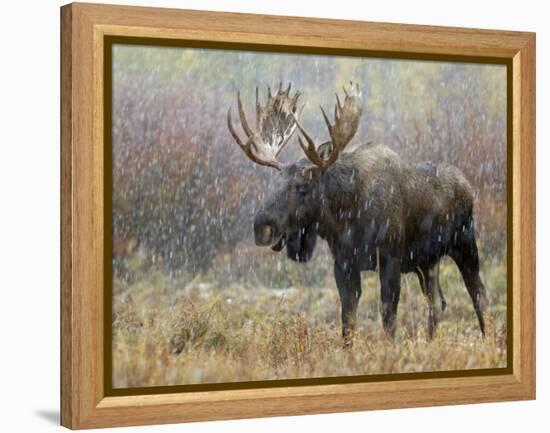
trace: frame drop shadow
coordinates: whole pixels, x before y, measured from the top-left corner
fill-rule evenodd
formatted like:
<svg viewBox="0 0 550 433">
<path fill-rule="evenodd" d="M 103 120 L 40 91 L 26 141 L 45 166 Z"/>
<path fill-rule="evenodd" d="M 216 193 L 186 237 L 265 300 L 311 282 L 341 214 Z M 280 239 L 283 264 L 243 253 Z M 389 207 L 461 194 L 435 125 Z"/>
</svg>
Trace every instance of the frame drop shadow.
<svg viewBox="0 0 550 433">
<path fill-rule="evenodd" d="M 56 425 L 60 425 L 60 415 L 59 410 L 47 409 L 39 409 L 34 411 L 34 414 L 48 422 L 48 423 Z"/>
</svg>

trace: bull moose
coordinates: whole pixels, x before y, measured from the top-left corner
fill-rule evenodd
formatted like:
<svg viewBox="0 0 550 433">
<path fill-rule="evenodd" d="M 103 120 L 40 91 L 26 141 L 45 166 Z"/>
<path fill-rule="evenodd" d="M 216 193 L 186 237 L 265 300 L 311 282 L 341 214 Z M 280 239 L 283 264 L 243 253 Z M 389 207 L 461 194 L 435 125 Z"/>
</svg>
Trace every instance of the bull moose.
<svg viewBox="0 0 550 433">
<path fill-rule="evenodd" d="M 281 173 L 282 187 L 270 195 L 254 217 L 255 244 L 279 251 L 286 247 L 288 258 L 304 263 L 311 258 L 318 236 L 327 241 L 334 261 L 334 275 L 341 302 L 342 333 L 345 346 L 351 346 L 361 288 L 360 271 L 378 269 L 381 288 L 381 315 L 384 329 L 389 337 L 393 337 L 396 329 L 395 321 L 400 295 L 400 273 L 416 273 L 428 304 L 428 334 L 432 339 L 441 313 L 447 306 L 439 284 L 439 261 L 444 256 L 449 255 L 458 266 L 474 307 L 482 334 L 486 332 L 483 315 L 487 304 L 486 291 L 479 274 L 479 261 L 474 228 L 472 187 L 458 169 L 448 164 L 412 163 L 402 159 L 388 147 L 369 143 L 344 152 L 357 131 L 363 109 L 360 87 L 350 82 L 342 102 L 336 93 L 333 124 L 321 106 L 321 112 L 331 140 L 318 145 L 298 120 L 303 107 L 298 108 L 299 92 L 291 96 L 290 85 L 284 90 L 281 85 L 273 95 L 269 86 L 266 103 L 262 106 L 256 87 L 256 128 L 252 129 L 246 118 L 240 94 L 237 94 L 238 112 L 246 138 L 243 142 L 233 127 L 230 108 L 227 114 L 227 126 L 233 138 L 248 157 L 258 164 L 276 169 Z M 306 157 L 287 165 L 281 163 L 276 158 L 297 129 L 299 133 L 298 141 Z"/>
</svg>

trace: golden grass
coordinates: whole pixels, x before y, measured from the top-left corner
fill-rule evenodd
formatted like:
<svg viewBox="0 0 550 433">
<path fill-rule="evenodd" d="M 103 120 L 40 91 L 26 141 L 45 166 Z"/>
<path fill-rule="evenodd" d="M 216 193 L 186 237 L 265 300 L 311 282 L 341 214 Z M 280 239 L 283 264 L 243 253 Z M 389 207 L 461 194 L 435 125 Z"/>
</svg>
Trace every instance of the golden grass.
<svg viewBox="0 0 550 433">
<path fill-rule="evenodd" d="M 402 278 L 402 292 L 398 315 L 398 327 L 394 341 L 388 340 L 383 333 L 379 313 L 379 289 L 377 275 L 370 272 L 363 275 L 363 294 L 358 311 L 358 327 L 351 352 L 342 349 L 338 295 L 333 283 L 321 288 L 303 288 L 293 287 L 285 289 L 249 288 L 234 284 L 223 287 L 195 280 L 182 286 L 159 272 L 144 275 L 134 284 L 123 284 L 115 279 L 113 305 L 113 384 L 115 388 L 337 376 L 504 367 L 506 363 L 506 276 L 503 264 L 492 265 L 481 275 L 488 288 L 491 304 L 487 316 L 487 337 L 482 340 L 471 303 L 456 267 L 450 260 L 443 260 L 441 268 L 441 283 L 449 305 L 433 341 L 427 339 L 426 329 L 427 307 L 415 277 L 406 274 Z"/>
</svg>

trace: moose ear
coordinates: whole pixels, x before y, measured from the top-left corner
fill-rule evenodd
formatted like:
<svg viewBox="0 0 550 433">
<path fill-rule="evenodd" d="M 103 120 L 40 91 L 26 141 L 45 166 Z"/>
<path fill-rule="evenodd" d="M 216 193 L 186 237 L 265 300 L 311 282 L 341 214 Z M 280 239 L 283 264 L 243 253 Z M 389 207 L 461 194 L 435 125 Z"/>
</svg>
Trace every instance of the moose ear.
<svg viewBox="0 0 550 433">
<path fill-rule="evenodd" d="M 325 142 L 320 145 L 319 146 L 317 150 L 318 155 L 323 159 L 326 160 L 328 159 L 332 151 L 332 142 L 330 141 L 326 141 L 328 142 Z"/>
</svg>

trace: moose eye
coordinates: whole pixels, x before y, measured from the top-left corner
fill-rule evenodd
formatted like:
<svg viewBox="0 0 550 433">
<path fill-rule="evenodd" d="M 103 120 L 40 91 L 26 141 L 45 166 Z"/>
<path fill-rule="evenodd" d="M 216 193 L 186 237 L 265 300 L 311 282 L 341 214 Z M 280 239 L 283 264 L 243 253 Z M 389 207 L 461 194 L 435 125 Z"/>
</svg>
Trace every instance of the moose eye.
<svg viewBox="0 0 550 433">
<path fill-rule="evenodd" d="M 304 184 L 301 184 L 296 186 L 296 189 L 299 194 L 303 195 L 307 194 L 308 190 L 308 186 Z"/>
</svg>

